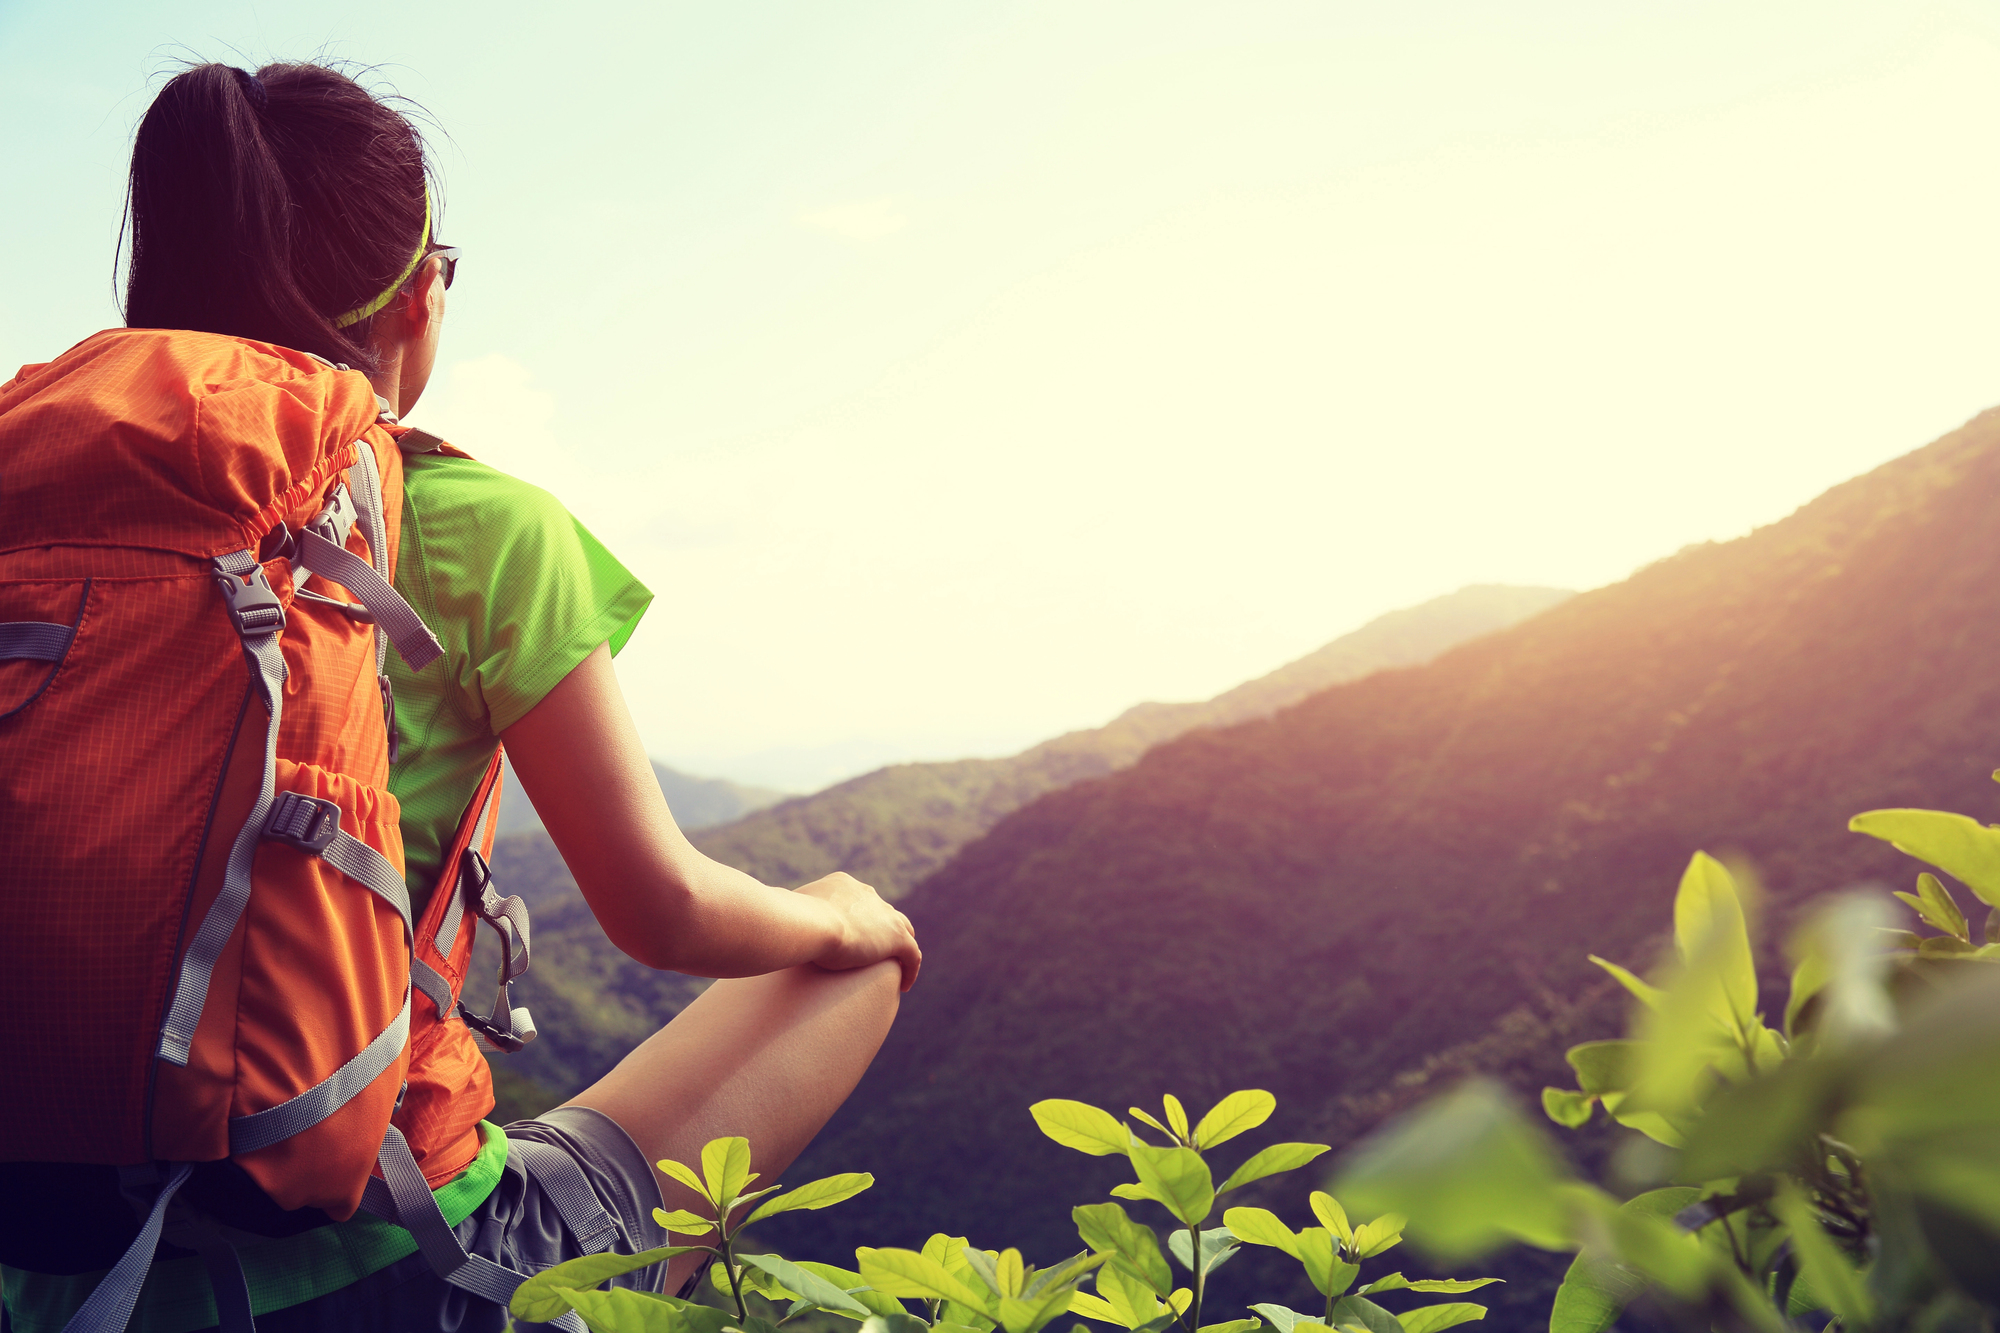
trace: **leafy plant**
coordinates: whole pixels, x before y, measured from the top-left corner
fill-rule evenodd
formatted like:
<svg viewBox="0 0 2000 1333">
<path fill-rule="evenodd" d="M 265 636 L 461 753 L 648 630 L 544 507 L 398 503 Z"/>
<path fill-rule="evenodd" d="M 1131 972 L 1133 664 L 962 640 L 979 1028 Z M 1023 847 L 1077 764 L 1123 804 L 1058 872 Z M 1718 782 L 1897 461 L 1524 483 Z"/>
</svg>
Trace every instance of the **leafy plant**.
<svg viewBox="0 0 2000 1333">
<path fill-rule="evenodd" d="M 1654 1141 L 1655 1187 L 1624 1200 L 1574 1177 L 1553 1146 L 1494 1085 L 1471 1083 L 1376 1136 L 1350 1160 L 1340 1185 L 1347 1198 L 1417 1218 L 1430 1249 L 1459 1258 L 1514 1240 L 1578 1252 L 1551 1310 L 1551 1333 L 1602 1333 L 1641 1292 L 1729 1329 L 1785 1330 L 1796 1317 L 1822 1315 L 1844 1329 L 1989 1329 L 2000 1306 L 2000 972 L 1970 965 L 2000 959 L 2000 944 L 1973 940 L 1965 917 L 1936 873 L 1920 873 L 1915 893 L 1897 893 L 1939 936 L 1887 928 L 1881 900 L 1846 896 L 1823 909 L 1792 941 L 1792 991 L 1777 1029 L 1760 1013 L 1746 881 L 1710 857 L 1696 854 L 1675 897 L 1674 965 L 1650 981 L 1595 957 L 1636 999 L 1629 1039 L 1586 1043 L 1567 1052 L 1579 1087 L 1543 1091 L 1547 1117 L 1574 1129 L 1603 1107 L 1612 1120 Z M 1989 909 L 2000 904 L 2000 829 L 1937 811 L 1889 810 L 1859 815 L 1850 824 L 1962 881 Z"/>
</svg>

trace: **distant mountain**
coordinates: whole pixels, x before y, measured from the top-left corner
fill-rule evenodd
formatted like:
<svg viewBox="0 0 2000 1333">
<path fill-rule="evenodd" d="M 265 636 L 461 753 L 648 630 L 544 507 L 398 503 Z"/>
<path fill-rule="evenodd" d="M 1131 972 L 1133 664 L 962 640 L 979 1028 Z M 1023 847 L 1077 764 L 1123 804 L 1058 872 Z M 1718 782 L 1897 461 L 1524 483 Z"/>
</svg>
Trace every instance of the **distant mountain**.
<svg viewBox="0 0 2000 1333">
<path fill-rule="evenodd" d="M 655 761 L 651 764 L 676 822 L 686 831 L 725 824 L 789 798 L 789 793 L 740 784 L 726 779 L 694 777 Z M 498 831 L 501 835 L 539 831 L 543 824 L 508 762 Z"/>
<path fill-rule="evenodd" d="M 1573 595 L 1558 589 L 1483 584 L 1385 615 L 1289 664 L 1203 703 L 1140 703 L 1104 727 L 1068 733 L 1009 758 L 893 765 L 809 796 L 784 801 L 693 839 L 709 855 L 773 883 L 797 885 L 843 869 L 892 898 L 900 896 L 1004 817 L 1048 792 L 1130 766 L 1152 747 L 1197 728 L 1224 726 L 1268 715 L 1323 689 L 1382 670 L 1425 662 L 1448 648 L 1534 616 Z"/>
<path fill-rule="evenodd" d="M 1990 816 L 2000 801 L 1989 778 L 2000 756 L 2000 412 L 1990 412 L 1934 444 L 1831 491 L 1788 518 L 1728 544 L 1702 544 L 1414 669 L 1373 673 L 1257 721 L 1182 735 L 1121 772 L 1045 795 L 970 844 L 904 901 L 926 947 L 925 973 L 870 1074 L 790 1175 L 872 1170 L 877 1186 L 848 1205 L 765 1233 L 773 1243 L 836 1259 L 858 1244 L 909 1245 L 938 1228 L 1047 1259 L 1075 1248 L 1067 1209 L 1120 1179 L 1115 1163 L 1080 1158 L 1041 1137 L 1025 1109 L 1040 1097 L 1073 1097 L 1118 1110 L 1175 1092 L 1196 1109 L 1234 1087 L 1270 1088 L 1280 1113 L 1242 1147 L 1300 1137 L 1341 1144 L 1469 1068 L 1495 1071 L 1531 1097 L 1542 1082 L 1567 1081 L 1562 1045 L 1620 1030 L 1624 1005 L 1584 958 L 1589 951 L 1642 966 L 1656 955 L 1678 873 L 1695 848 L 1751 857 L 1768 887 L 1767 941 L 1780 940 L 1808 897 L 1871 879 L 1907 880 L 1908 864 L 1887 846 L 1845 831 L 1851 813 L 1910 804 Z M 1544 1327 L 1558 1262 L 1530 1255 L 1504 1260 L 1488 1329 Z M 1217 1275 L 1216 1319 L 1275 1269 L 1248 1255 Z M 1304 1181 L 1267 1194 L 1295 1225 L 1303 1220 Z M 1772 956 L 1766 1009 L 1782 1008 L 1782 962 Z"/>
<path fill-rule="evenodd" d="M 1383 616 L 1296 661 L 1205 703 L 1137 705 L 1103 728 L 1068 734 L 1010 759 L 896 766 L 786 804 L 695 839 L 705 851 L 776 884 L 796 885 L 843 867 L 894 896 L 1021 805 L 1062 786 L 1130 766 L 1153 744 L 1196 728 L 1263 716 L 1326 685 L 1418 661 L 1555 605 L 1573 594 L 1554 589 L 1480 586 Z M 504 1116 L 534 1114 L 600 1077 L 636 1042 L 672 1017 L 704 983 L 644 968 L 615 949 L 602 934 L 540 823 L 507 825 L 533 812 L 515 783 L 502 803 L 504 836 L 495 844 L 494 871 L 503 892 L 523 894 L 533 913 L 533 968 L 514 993 L 535 1015 L 542 1037 L 518 1054 L 494 1059 Z M 657 765 L 670 807 L 686 828 L 688 815 L 669 780 L 700 784 Z M 476 978 L 498 970 L 491 940 L 482 933 Z"/>
</svg>

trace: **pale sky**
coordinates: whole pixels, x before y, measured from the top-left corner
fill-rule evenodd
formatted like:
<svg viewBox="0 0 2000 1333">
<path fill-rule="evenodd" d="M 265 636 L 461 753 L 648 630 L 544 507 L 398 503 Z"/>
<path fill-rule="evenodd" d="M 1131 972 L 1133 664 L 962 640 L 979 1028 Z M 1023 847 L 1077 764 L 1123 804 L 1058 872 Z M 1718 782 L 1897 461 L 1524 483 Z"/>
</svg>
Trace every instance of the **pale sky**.
<svg viewBox="0 0 2000 1333">
<path fill-rule="evenodd" d="M 1206 698 L 1386 611 L 1480 581 L 1597 587 L 1692 542 L 1740 535 L 2000 400 L 2000 4 L 1673 3 L 869 3 L 304 5 L 0 0 L 0 114 L 8 155 L 0 239 L 0 364 L 44 360 L 118 318 L 111 262 L 132 127 L 179 54 L 255 63 L 322 52 L 381 66 L 377 78 L 428 107 L 448 191 L 442 235 L 465 248 L 437 383 L 410 419 L 555 492 L 659 594 L 618 668 L 650 750 L 687 769 L 802 788 L 886 760 L 1006 752 L 1150 699 Z"/>
</svg>

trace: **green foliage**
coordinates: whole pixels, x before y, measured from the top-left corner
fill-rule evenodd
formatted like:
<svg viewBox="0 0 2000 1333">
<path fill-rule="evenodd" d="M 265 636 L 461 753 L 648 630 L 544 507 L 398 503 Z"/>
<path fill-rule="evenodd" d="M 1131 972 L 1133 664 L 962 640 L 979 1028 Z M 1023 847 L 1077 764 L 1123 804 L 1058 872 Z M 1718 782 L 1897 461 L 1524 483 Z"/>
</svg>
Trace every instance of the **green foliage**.
<svg viewBox="0 0 2000 1333">
<path fill-rule="evenodd" d="M 1409 1214 L 1428 1249 L 1451 1258 L 1481 1254 L 1511 1240 L 1578 1252 L 1551 1310 L 1550 1333 L 1604 1333 L 1642 1292 L 1719 1328 L 1782 1331 L 1790 1319 L 1817 1314 L 1844 1329 L 1991 1329 L 2000 1299 L 2000 1031 L 2000 972 L 1965 965 L 2000 958 L 2000 947 L 1976 942 L 1944 881 L 1927 871 L 1902 899 L 1937 936 L 1883 930 L 1880 900 L 1849 897 L 1830 902 L 1795 935 L 1793 985 L 1781 1032 L 1767 1026 L 1757 1004 L 1754 940 L 1743 879 L 1699 853 L 1684 874 L 1675 905 L 1675 965 L 1651 981 L 1604 963 L 1636 999 L 1630 1040 L 1586 1043 L 1568 1052 L 1578 1088 L 1544 1090 L 1547 1119 L 1577 1129 L 1602 1105 L 1613 1120 L 1670 1148 L 1659 1170 L 1662 1185 L 1624 1201 L 1572 1175 L 1553 1146 L 1496 1085 L 1470 1083 L 1383 1131 L 1350 1158 L 1338 1186 L 1350 1201 Z M 1959 879 L 1983 901 L 2000 900 L 2000 829 L 1932 811 L 1894 810 L 1858 815 L 1852 825 Z M 1276 1233 L 1240 1218 L 1231 1210 L 1232 1229 L 1245 1241 Z M 1435 1327 L 1403 1319 L 1404 1333 Z"/>
</svg>

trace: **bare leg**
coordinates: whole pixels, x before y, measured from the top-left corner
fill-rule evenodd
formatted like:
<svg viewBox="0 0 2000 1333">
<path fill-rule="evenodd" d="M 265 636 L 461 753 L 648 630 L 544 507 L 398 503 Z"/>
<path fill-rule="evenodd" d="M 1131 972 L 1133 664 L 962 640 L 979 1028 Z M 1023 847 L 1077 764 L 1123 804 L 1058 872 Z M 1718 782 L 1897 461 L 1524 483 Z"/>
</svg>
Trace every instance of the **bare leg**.
<svg viewBox="0 0 2000 1333">
<path fill-rule="evenodd" d="M 571 1101 L 611 1116 L 651 1160 L 674 1159 L 697 1168 L 702 1145 L 713 1138 L 740 1134 L 749 1140 L 760 1186 L 773 1184 L 853 1090 L 886 1036 L 899 1004 L 900 967 L 889 960 L 854 971 L 830 972 L 807 966 L 761 976 L 717 981 L 671 1022 L 631 1052 L 607 1076 Z M 666 1207 L 710 1212 L 689 1189 L 655 1170 Z M 671 1262 L 666 1289 L 673 1292 L 705 1256 L 688 1255 Z"/>
</svg>

